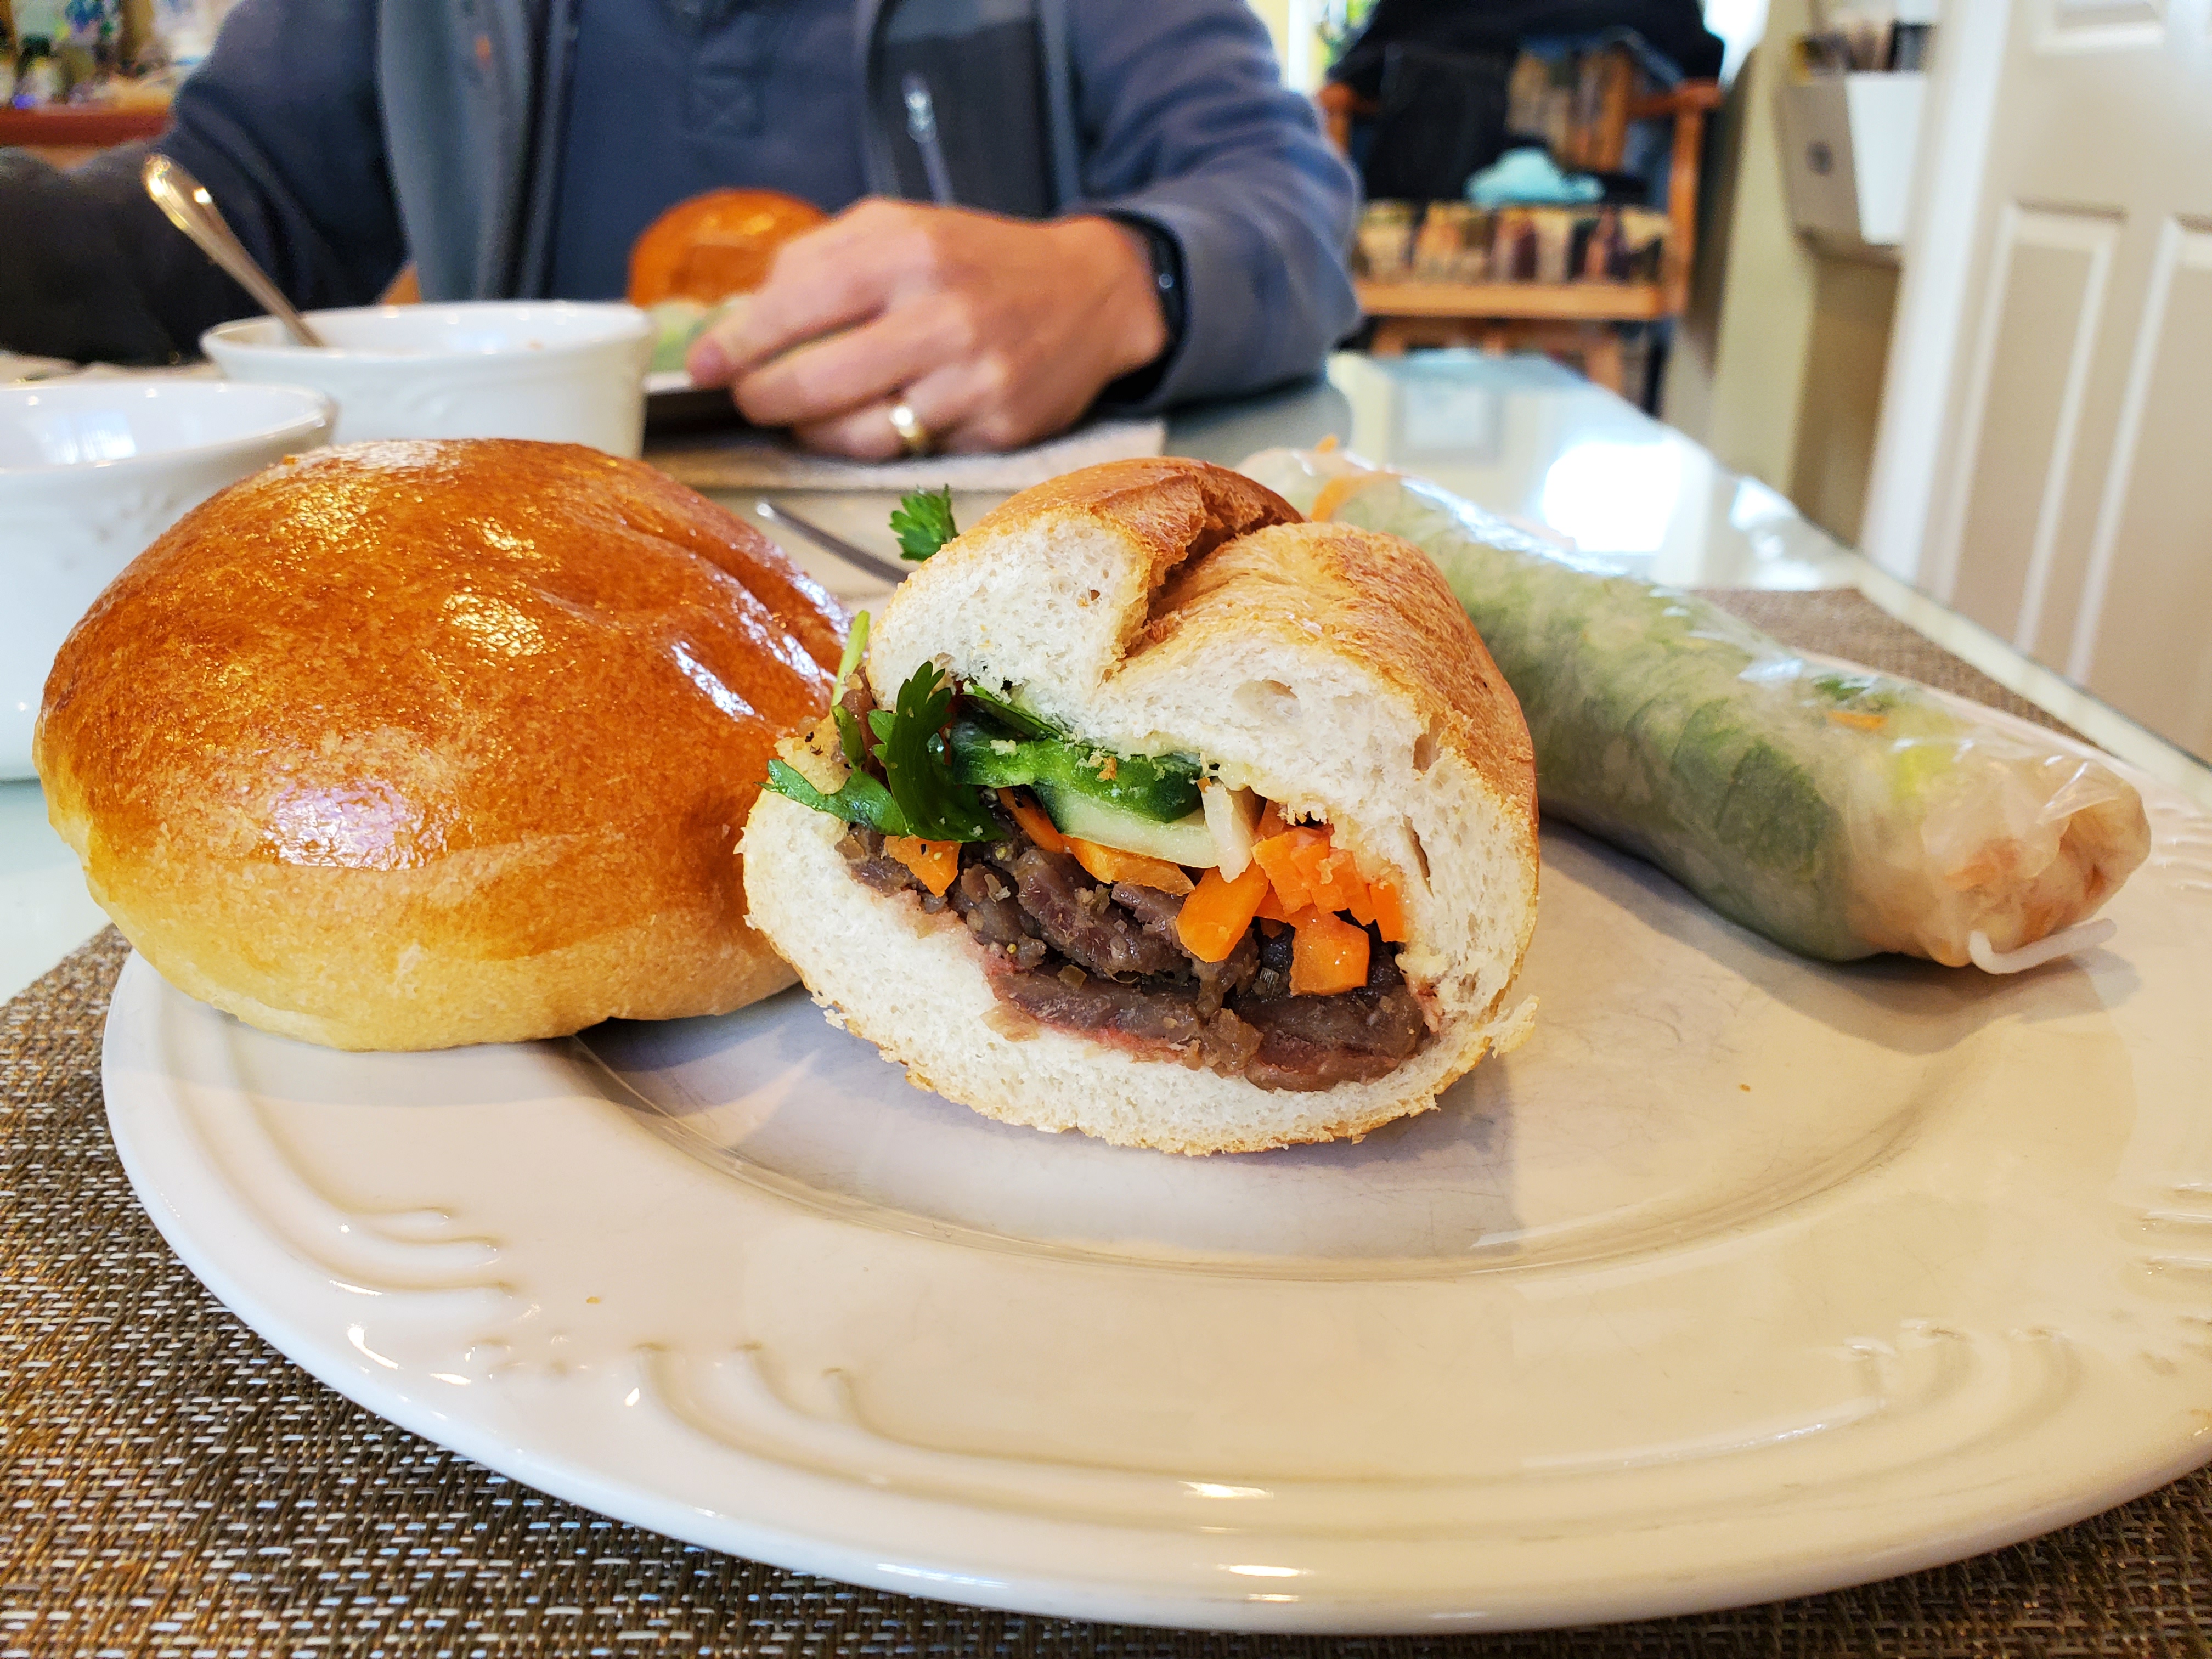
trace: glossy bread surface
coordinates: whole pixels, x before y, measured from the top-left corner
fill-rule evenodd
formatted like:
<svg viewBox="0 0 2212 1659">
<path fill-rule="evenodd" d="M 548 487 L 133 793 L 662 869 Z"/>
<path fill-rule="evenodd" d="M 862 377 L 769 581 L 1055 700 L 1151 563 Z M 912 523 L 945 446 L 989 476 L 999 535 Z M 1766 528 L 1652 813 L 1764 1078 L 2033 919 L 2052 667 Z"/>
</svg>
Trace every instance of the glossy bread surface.
<svg viewBox="0 0 2212 1659">
<path fill-rule="evenodd" d="M 550 1034 L 612 1015 L 665 1016 L 726 1010 L 784 981 L 783 968 L 745 928 L 735 842 L 776 738 L 825 708 L 842 625 L 834 603 L 750 527 L 641 465 L 572 446 L 472 441 L 365 444 L 295 459 L 222 493 L 180 523 L 111 586 L 65 644 L 48 685 L 39 752 L 56 823 L 83 856 L 94 893 L 150 959 L 180 986 L 260 1024 L 346 1047 L 423 1047 Z"/>
<path fill-rule="evenodd" d="M 736 294 L 750 292 L 764 283 L 777 250 L 788 240 L 824 222 L 825 216 L 811 204 L 771 190 L 726 189 L 705 192 L 675 204 L 648 226 L 632 249 L 628 297 L 633 305 L 651 306 L 673 298 L 711 305 Z"/>
</svg>

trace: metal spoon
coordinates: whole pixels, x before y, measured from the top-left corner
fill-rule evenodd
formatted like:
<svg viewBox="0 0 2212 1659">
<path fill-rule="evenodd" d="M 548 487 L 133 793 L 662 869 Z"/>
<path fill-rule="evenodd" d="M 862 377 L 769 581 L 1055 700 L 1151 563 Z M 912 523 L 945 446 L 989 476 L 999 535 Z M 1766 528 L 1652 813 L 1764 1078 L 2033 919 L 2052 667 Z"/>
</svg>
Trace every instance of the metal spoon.
<svg viewBox="0 0 2212 1659">
<path fill-rule="evenodd" d="M 239 241 L 213 203 L 210 193 L 185 169 L 167 155 L 155 154 L 147 158 L 142 168 L 142 182 L 148 194 L 173 225 L 196 243 L 212 260 L 234 278 L 283 324 L 297 344 L 323 349 L 326 345 Z"/>
<path fill-rule="evenodd" d="M 854 567 L 895 586 L 912 573 L 913 567 L 897 564 L 871 553 L 799 514 L 763 498 L 756 501 L 756 512 L 763 519 L 784 525 Z"/>
</svg>

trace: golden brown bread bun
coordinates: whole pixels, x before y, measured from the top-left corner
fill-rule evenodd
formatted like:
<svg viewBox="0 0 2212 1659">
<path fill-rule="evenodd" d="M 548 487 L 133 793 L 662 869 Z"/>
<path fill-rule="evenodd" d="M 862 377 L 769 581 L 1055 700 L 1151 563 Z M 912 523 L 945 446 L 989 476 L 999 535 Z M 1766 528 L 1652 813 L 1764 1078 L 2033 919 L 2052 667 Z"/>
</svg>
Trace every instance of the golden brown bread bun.
<svg viewBox="0 0 2212 1659">
<path fill-rule="evenodd" d="M 640 235 L 631 252 L 628 297 L 631 304 L 645 307 L 674 298 L 712 305 L 735 294 L 752 292 L 764 283 L 777 250 L 787 240 L 823 222 L 826 216 L 809 203 L 772 191 L 755 189 L 722 189 L 692 197 L 667 210 Z"/>
<path fill-rule="evenodd" d="M 789 982 L 790 971 L 746 925 L 737 840 L 778 738 L 826 709 L 843 626 L 836 605 L 753 528 L 641 464 L 574 446 L 503 441 L 368 442 L 301 455 L 222 492 L 179 522 L 118 577 L 64 643 L 48 682 L 34 749 L 54 824 L 82 860 L 92 892 L 141 952 L 177 987 L 268 1030 L 343 1048 L 422 1048 L 564 1034 L 609 1017 L 668 1018 L 726 1012 Z"/>
</svg>

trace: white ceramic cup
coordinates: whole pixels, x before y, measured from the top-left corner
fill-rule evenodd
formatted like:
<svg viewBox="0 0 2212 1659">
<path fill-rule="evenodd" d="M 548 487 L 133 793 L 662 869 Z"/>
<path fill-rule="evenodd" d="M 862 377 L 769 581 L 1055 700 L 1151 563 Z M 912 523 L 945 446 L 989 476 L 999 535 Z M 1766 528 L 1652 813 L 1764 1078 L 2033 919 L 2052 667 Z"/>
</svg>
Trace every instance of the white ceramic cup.
<svg viewBox="0 0 2212 1659">
<path fill-rule="evenodd" d="M 517 301 L 335 309 L 307 313 L 311 325 L 330 345 L 321 350 L 298 346 L 272 318 L 246 319 L 221 325 L 201 336 L 204 350 L 231 380 L 310 386 L 329 394 L 339 405 L 336 443 L 379 438 L 509 437 L 577 442 L 628 457 L 641 452 L 652 334 L 646 313 L 624 304 Z"/>
<path fill-rule="evenodd" d="M 73 625 L 125 566 L 191 507 L 224 486 L 329 439 L 336 414 L 327 397 L 299 387 L 231 385 L 210 380 L 116 378 L 0 388 L 0 780 L 31 777 L 33 732 L 54 656 Z"/>
</svg>

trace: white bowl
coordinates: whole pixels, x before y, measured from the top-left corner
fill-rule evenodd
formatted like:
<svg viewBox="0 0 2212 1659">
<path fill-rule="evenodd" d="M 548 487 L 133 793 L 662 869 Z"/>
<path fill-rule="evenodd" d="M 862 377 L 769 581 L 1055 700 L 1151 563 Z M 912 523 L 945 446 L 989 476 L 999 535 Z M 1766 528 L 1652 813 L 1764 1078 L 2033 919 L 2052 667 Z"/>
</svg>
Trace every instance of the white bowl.
<svg viewBox="0 0 2212 1659">
<path fill-rule="evenodd" d="M 221 325 L 202 335 L 201 346 L 230 379 L 312 386 L 338 403 L 337 443 L 374 438 L 507 437 L 579 442 L 627 457 L 641 453 L 644 416 L 644 383 L 653 343 L 647 313 L 628 305 L 554 301 L 480 301 L 318 311 L 307 318 L 330 347 L 321 351 L 295 345 L 273 318 L 246 319 Z"/>
<path fill-rule="evenodd" d="M 214 492 L 292 453 L 329 442 L 336 413 L 327 397 L 300 387 L 230 385 L 216 380 L 116 379 L 0 388 L 0 779 L 32 776 L 32 732 L 54 655 L 71 628 L 109 582 L 170 525 Z"/>
</svg>

